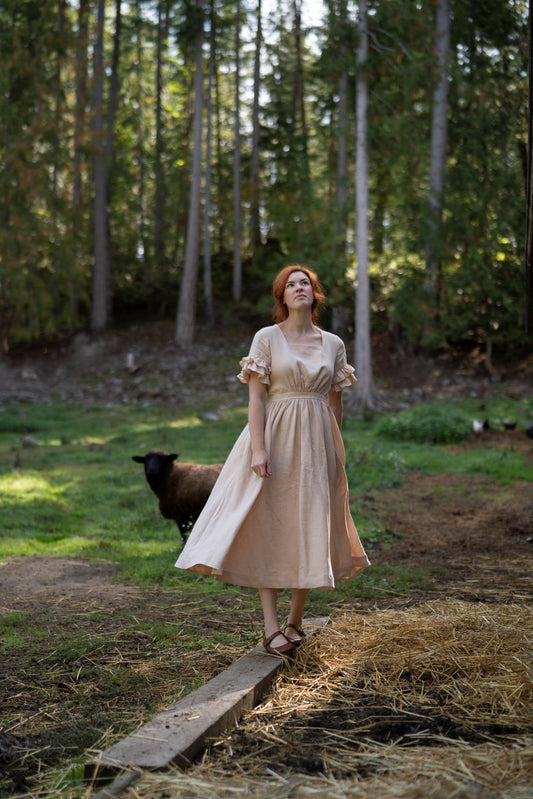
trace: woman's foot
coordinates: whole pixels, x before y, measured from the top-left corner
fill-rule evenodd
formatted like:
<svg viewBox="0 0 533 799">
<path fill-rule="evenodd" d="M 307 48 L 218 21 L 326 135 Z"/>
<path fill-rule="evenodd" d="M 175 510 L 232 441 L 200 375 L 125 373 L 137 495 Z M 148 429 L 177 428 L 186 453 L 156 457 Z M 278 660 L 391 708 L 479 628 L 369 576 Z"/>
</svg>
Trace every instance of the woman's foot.
<svg viewBox="0 0 533 799">
<path fill-rule="evenodd" d="M 292 623 L 288 623 L 285 628 L 283 632 L 284 637 L 289 641 L 296 647 L 300 646 L 303 640 L 306 636 L 305 632 L 298 626 Z"/>
<path fill-rule="evenodd" d="M 294 652 L 296 648 L 295 644 L 288 639 L 286 635 L 279 630 L 278 630 L 268 637 L 265 635 L 263 639 L 263 645 L 266 651 L 270 654 L 287 656 Z"/>
</svg>

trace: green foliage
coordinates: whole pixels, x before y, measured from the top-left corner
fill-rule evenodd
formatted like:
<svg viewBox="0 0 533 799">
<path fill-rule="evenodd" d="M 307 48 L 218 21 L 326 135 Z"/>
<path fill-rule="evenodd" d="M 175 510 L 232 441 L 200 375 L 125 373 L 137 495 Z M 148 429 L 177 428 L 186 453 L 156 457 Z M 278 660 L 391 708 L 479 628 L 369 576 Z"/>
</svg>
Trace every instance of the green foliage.
<svg viewBox="0 0 533 799">
<path fill-rule="evenodd" d="M 412 441 L 420 443 L 445 444 L 463 441 L 472 434 L 472 421 L 467 414 L 455 407 L 442 405 L 422 405 L 401 412 L 395 415 L 383 417 L 378 423 L 376 431 L 378 435 L 401 441 Z"/>
<path fill-rule="evenodd" d="M 8 348 L 11 341 L 32 341 L 51 336 L 78 322 L 78 307 L 86 298 L 85 254 L 76 255 L 76 246 L 84 239 L 80 219 L 71 207 L 71 198 L 64 181 L 70 159 L 71 119 L 64 86 L 58 78 L 66 64 L 67 54 L 74 41 L 66 8 L 59 11 L 56 4 L 28 2 L 21 3 L 10 1 L 2 5 L 0 13 L 0 50 L 1 54 L 0 85 L 0 134 L 3 145 L 3 167 L 0 173 L 3 207 L 0 229 L 0 332 L 3 348 Z"/>
<path fill-rule="evenodd" d="M 174 313 L 181 275 L 190 179 L 193 68 L 191 46 L 199 29 L 214 24 L 216 85 L 214 94 L 211 240 L 214 296 L 219 319 L 229 315 L 254 321 L 270 317 L 270 281 L 286 261 L 303 261 L 318 270 L 333 303 L 353 307 L 354 150 L 356 18 L 340 19 L 342 4 L 326 3 L 323 24 L 309 33 L 304 13 L 300 32 L 295 29 L 294 5 L 283 0 L 263 29 L 260 129 L 262 235 L 278 242 L 253 251 L 248 244 L 250 138 L 242 136 L 242 210 L 244 298 L 238 309 L 232 302 L 235 4 L 216 3 L 212 22 L 204 8 L 191 1 L 161 5 L 161 21 L 147 3 L 123 4 L 119 70 L 119 88 L 109 202 L 115 312 Z M 449 138 L 443 227 L 432 243 L 440 256 L 438 298 L 433 307 L 424 293 L 424 257 L 428 238 L 427 191 L 432 96 L 435 83 L 434 6 L 375 2 L 369 17 L 369 211 L 373 330 L 387 325 L 392 315 L 401 337 L 420 349 L 435 350 L 466 343 L 518 349 L 524 345 L 522 273 L 523 203 L 522 152 L 527 135 L 527 6 L 522 0 L 463 5 L 454 9 L 450 79 Z M 91 45 L 73 4 L 6 1 L 0 9 L 0 134 L 4 156 L 0 179 L 3 201 L 0 231 L 0 333 L 3 349 L 60 335 L 86 325 L 89 314 L 94 256 L 91 203 L 94 144 L 91 71 L 87 67 Z M 348 83 L 348 198 L 344 209 L 337 208 L 336 181 L 339 140 L 339 79 L 344 66 Z M 242 7 L 241 79 L 244 86 L 252 81 L 255 16 Z M 106 75 L 111 65 L 115 17 L 110 9 L 106 15 L 105 48 Z M 162 47 L 162 104 L 159 128 L 156 123 L 155 93 L 159 43 Z M 242 95 L 241 128 L 250 129 L 250 105 L 246 92 Z M 347 229 L 345 247 L 339 243 L 339 220 Z M 201 319 L 203 289 L 200 279 L 198 301 Z"/>
</svg>

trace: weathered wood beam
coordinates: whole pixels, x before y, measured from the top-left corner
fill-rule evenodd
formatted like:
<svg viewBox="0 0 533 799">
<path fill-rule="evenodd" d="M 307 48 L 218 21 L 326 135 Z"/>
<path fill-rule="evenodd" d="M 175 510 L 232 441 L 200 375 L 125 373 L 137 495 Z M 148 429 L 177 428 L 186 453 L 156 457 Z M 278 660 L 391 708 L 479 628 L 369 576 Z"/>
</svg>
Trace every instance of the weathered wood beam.
<svg viewBox="0 0 533 799">
<path fill-rule="evenodd" d="M 177 703 L 170 706 L 129 736 L 116 743 L 88 763 L 85 768 L 85 778 L 97 784 L 112 780 L 125 771 L 133 772 L 144 769 L 162 769 L 172 765 L 185 769 L 202 749 L 207 738 L 216 736 L 235 724 L 243 713 L 257 704 L 285 663 L 282 658 L 267 654 L 259 644 L 255 649 L 235 662 L 204 685 L 186 696 Z M 308 637 L 314 634 L 329 621 L 328 617 L 304 620 L 303 625 Z M 109 788 L 102 791 L 102 795 L 112 795 Z"/>
</svg>

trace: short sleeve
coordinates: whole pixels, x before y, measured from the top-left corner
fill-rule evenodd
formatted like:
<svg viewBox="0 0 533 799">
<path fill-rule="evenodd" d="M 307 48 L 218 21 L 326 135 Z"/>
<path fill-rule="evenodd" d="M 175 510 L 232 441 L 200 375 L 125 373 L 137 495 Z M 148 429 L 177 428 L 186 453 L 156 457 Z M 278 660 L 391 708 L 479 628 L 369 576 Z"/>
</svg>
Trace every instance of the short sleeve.
<svg viewBox="0 0 533 799">
<path fill-rule="evenodd" d="M 249 354 L 240 360 L 241 372 L 237 376 L 240 381 L 244 383 L 248 383 L 252 374 L 254 373 L 258 374 L 260 382 L 266 385 L 270 385 L 271 359 L 271 354 L 269 341 L 262 331 L 258 331 L 253 339 Z"/>
<path fill-rule="evenodd" d="M 335 368 L 332 386 L 335 391 L 341 391 L 345 388 L 349 387 L 356 382 L 355 371 L 353 367 L 347 363 L 346 353 L 344 344 L 339 337 L 338 342 L 335 364 Z"/>
</svg>

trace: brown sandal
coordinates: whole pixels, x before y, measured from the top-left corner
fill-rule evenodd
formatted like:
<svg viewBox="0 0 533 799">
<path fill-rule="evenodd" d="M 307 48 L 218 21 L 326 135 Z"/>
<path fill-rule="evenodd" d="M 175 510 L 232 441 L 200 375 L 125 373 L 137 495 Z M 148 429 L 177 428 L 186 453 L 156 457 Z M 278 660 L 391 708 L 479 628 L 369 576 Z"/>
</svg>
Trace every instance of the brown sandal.
<svg viewBox="0 0 533 799">
<path fill-rule="evenodd" d="M 283 634 L 287 639 L 289 641 L 296 647 L 300 646 L 302 639 L 306 637 L 306 633 L 300 628 L 293 624 L 289 623 L 284 628 Z M 297 639 L 290 638 L 287 634 L 287 630 L 290 628 L 295 631 L 300 637 Z"/>
<path fill-rule="evenodd" d="M 288 655 L 295 651 L 295 644 L 288 639 L 281 630 L 278 630 L 267 638 L 266 635 L 263 639 L 263 646 L 269 654 L 278 655 Z M 271 647 L 270 644 L 279 634 L 288 642 L 277 647 Z"/>
</svg>

